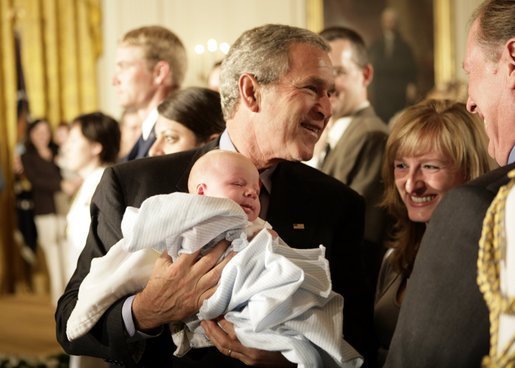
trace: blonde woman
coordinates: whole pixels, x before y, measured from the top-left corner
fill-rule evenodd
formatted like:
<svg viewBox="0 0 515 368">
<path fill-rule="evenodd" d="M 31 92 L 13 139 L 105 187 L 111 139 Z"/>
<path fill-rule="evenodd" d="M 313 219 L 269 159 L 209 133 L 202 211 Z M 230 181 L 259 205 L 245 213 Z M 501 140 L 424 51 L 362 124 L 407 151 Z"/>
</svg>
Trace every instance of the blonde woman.
<svg viewBox="0 0 515 368">
<path fill-rule="evenodd" d="M 386 245 L 388 249 L 382 263 L 377 285 L 374 318 L 375 327 L 379 345 L 378 359 L 382 367 L 395 328 L 407 281 L 411 273 L 421 239 L 435 209 L 449 190 L 479 176 L 489 170 L 489 160 L 486 148 L 486 136 L 480 122 L 472 115 L 468 113 L 463 103 L 446 100 L 426 100 L 403 111 L 394 121 L 388 138 L 383 166 L 383 177 L 385 188 L 383 205 L 392 217 L 394 225 L 390 232 Z"/>
</svg>

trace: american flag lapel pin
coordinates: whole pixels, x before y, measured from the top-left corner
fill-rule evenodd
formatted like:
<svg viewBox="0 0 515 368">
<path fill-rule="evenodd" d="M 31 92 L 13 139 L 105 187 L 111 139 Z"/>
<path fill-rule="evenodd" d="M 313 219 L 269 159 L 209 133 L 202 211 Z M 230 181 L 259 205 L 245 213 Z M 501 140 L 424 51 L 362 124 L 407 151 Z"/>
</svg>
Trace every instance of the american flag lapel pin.
<svg viewBox="0 0 515 368">
<path fill-rule="evenodd" d="M 296 230 L 303 230 L 305 229 L 305 225 L 302 223 L 294 223 L 293 225 L 293 229 Z"/>
</svg>

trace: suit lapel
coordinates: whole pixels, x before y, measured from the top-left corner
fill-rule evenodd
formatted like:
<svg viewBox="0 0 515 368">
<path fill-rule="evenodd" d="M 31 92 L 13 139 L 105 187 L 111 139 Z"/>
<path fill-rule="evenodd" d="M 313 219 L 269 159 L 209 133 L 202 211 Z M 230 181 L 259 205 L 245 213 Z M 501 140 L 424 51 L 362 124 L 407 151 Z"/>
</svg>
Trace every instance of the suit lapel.
<svg viewBox="0 0 515 368">
<path fill-rule="evenodd" d="M 295 167 L 299 163 L 281 162 L 275 170 L 272 176 L 272 192 L 270 199 L 267 217 L 266 219 L 287 243 L 292 244 L 296 248 L 308 248 L 313 247 L 312 241 L 313 237 L 313 222 L 310 216 L 317 216 L 317 212 L 313 210 L 312 198 L 306 194 L 305 186 L 301 184 L 297 185 L 291 185 L 298 181 L 302 181 L 301 176 L 296 172 Z"/>
<path fill-rule="evenodd" d="M 322 171 L 330 175 L 334 175 L 336 170 L 340 171 L 346 168 L 339 165 L 339 160 L 340 158 L 348 156 L 348 152 L 355 148 L 349 145 L 348 143 L 356 135 L 361 132 L 362 128 L 360 128 L 360 121 L 365 112 L 369 108 L 365 108 L 354 115 L 349 125 L 342 135 L 339 139 L 334 149 L 329 152 L 329 154 L 322 167 Z M 353 165 L 345 165 L 349 170 Z M 348 172 L 344 172 L 343 176 L 347 176 Z"/>
</svg>

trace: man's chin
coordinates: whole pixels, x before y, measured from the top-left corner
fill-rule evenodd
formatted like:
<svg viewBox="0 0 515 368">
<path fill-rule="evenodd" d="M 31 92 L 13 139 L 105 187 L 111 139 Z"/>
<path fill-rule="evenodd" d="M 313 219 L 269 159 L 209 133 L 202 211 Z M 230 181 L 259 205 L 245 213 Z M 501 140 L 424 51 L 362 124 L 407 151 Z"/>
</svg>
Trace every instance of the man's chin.
<svg viewBox="0 0 515 368">
<path fill-rule="evenodd" d="M 312 152 L 309 154 L 303 155 L 300 160 L 297 161 L 308 161 L 312 159 L 313 157 L 313 152 Z"/>
<path fill-rule="evenodd" d="M 297 154 L 295 159 L 292 160 L 295 161 L 308 161 L 312 159 L 314 154 L 314 143 L 313 145 L 302 147 L 304 149 L 299 150 L 298 154 Z"/>
</svg>

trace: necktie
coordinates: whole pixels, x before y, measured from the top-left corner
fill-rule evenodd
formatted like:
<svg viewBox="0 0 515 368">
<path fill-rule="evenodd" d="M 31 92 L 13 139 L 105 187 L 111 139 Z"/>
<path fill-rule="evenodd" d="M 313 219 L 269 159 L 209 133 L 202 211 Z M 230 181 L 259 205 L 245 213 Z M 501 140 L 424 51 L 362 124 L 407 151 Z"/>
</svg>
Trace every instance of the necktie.
<svg viewBox="0 0 515 368">
<path fill-rule="evenodd" d="M 322 150 L 320 151 L 319 155 L 318 168 L 322 168 L 331 150 L 331 147 L 329 143 L 326 143 L 326 144 Z"/>
<path fill-rule="evenodd" d="M 270 195 L 265 185 L 260 181 L 260 194 L 259 198 L 261 207 L 259 217 L 265 220 L 267 215 L 269 202 L 270 200 Z"/>
</svg>

